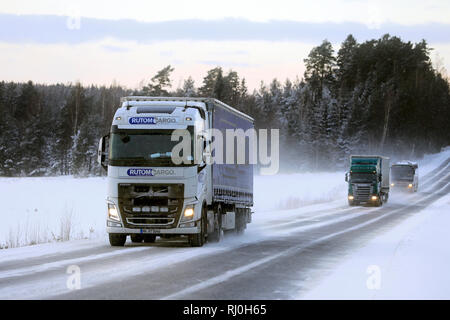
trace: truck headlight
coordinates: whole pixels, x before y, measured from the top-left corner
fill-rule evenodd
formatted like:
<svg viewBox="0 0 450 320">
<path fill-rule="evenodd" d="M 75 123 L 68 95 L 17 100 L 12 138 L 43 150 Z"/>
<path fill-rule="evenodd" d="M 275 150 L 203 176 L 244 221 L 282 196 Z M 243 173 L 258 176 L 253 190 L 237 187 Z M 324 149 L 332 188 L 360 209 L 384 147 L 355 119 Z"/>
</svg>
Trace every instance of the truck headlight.
<svg viewBox="0 0 450 320">
<path fill-rule="evenodd" d="M 191 220 L 194 216 L 195 212 L 194 211 L 194 206 L 190 205 L 186 207 L 183 214 L 183 220 Z"/>
<path fill-rule="evenodd" d="M 412 188 L 413 186 L 413 184 L 409 184 L 408 187 L 408 188 Z"/>
<path fill-rule="evenodd" d="M 120 217 L 119 216 L 118 211 L 115 205 L 111 203 L 108 203 L 108 218 L 112 220 L 119 221 L 120 221 Z"/>
<path fill-rule="evenodd" d="M 348 198 L 350 200 L 354 200 L 354 196 L 353 195 L 349 195 Z"/>
<path fill-rule="evenodd" d="M 391 183 L 392 188 L 394 186 L 396 185 L 393 183 Z"/>
<path fill-rule="evenodd" d="M 371 201 L 372 200 L 374 201 L 378 199 L 378 196 L 375 196 L 375 195 L 371 197 Z"/>
</svg>

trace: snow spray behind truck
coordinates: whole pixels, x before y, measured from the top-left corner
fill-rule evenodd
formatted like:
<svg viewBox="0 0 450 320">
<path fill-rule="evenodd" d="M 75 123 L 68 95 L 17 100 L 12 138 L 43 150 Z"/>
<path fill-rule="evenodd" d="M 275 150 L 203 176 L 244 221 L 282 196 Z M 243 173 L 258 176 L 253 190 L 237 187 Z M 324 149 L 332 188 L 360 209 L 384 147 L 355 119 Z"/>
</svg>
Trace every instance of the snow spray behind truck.
<svg viewBox="0 0 450 320">
<path fill-rule="evenodd" d="M 388 201 L 389 194 L 390 180 L 389 174 L 390 170 L 389 162 L 389 158 L 380 156 L 352 155 L 350 158 L 350 171 L 346 173 L 345 179 L 348 183 L 348 201 L 349 205 L 366 204 L 366 203 L 381 206 L 383 203 Z"/>
<path fill-rule="evenodd" d="M 253 204 L 253 166 L 249 161 L 251 143 L 245 139 L 245 163 L 219 163 L 208 161 L 220 151 L 211 147 L 214 142 L 204 133 L 210 129 L 214 129 L 226 136 L 225 131 L 229 129 L 240 129 L 244 131 L 254 128 L 254 120 L 249 116 L 215 99 L 210 98 L 140 97 L 122 97 L 122 106 L 116 111 L 109 134 L 101 139 L 99 145 L 99 161 L 108 172 L 107 213 L 107 229 L 111 245 L 116 246 L 123 246 L 129 234 L 134 242 L 154 242 L 157 236 L 183 235 L 188 237 L 189 243 L 193 246 L 202 246 L 206 240 L 219 241 L 222 233 L 243 233 L 247 223 L 251 222 L 251 208 Z M 183 159 L 194 160 L 189 163 L 181 163 L 177 164 L 172 161 L 172 152 L 178 142 L 171 139 L 176 129 L 186 133 L 191 152 L 184 152 Z M 231 154 L 227 147 L 223 154 Z M 234 161 L 237 155 L 233 148 Z M 109 153 L 105 150 L 109 143 Z M 193 152 L 200 149 L 201 153 Z"/>
</svg>

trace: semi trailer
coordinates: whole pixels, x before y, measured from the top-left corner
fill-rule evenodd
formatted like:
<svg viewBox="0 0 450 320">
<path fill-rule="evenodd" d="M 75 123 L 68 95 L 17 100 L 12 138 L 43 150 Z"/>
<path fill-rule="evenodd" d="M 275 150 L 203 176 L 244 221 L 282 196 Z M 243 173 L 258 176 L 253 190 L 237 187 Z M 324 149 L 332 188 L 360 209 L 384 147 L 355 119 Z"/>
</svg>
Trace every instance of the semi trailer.
<svg viewBox="0 0 450 320">
<path fill-rule="evenodd" d="M 415 162 L 404 160 L 399 162 L 394 163 L 391 167 L 391 188 L 394 190 L 414 192 L 417 192 L 419 183 L 418 170 L 418 164 Z"/>
<path fill-rule="evenodd" d="M 212 129 L 226 137 L 226 131 L 242 129 L 242 131 L 253 130 L 255 121 L 249 116 L 216 99 L 211 98 L 130 96 L 121 99 L 121 106 L 115 113 L 109 134 L 99 140 L 98 161 L 107 172 L 106 224 L 111 246 L 124 246 L 128 234 L 133 242 L 154 242 L 157 237 L 183 236 L 187 238 L 191 246 L 201 246 L 207 241 L 219 241 L 223 233 L 243 233 L 247 224 L 251 222 L 253 199 L 253 166 L 250 162 L 251 144 L 248 137 L 244 139 L 244 150 L 246 155 L 244 163 L 216 161 L 220 154 L 227 156 L 233 153 L 235 161 L 237 156 L 235 150 L 229 150 L 227 143 L 223 141 L 223 150 L 219 150 L 215 141 L 208 132 Z M 179 132 L 187 139 L 189 148 L 183 150 L 180 154 L 184 162 L 173 161 L 173 152 L 179 142 L 172 137 Z M 233 141 L 239 139 L 232 137 Z"/>
<path fill-rule="evenodd" d="M 349 205 L 368 204 L 379 206 L 388 201 L 390 186 L 390 174 L 389 158 L 377 155 L 350 155 L 350 170 L 346 174 L 345 179 L 348 183 L 348 201 Z"/>
</svg>

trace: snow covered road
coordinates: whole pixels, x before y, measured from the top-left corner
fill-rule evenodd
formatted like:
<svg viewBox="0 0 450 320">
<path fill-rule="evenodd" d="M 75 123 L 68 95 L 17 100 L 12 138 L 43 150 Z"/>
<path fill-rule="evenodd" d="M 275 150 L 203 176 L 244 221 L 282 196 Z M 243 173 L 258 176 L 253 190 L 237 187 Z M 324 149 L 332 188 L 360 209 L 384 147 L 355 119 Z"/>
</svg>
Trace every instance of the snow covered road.
<svg viewBox="0 0 450 320">
<path fill-rule="evenodd" d="M 111 248 L 104 238 L 54 243 L 4 250 L 0 250 L 0 299 L 7 299 L 165 299 L 295 299 L 304 297 L 320 285 L 327 275 L 356 251 L 375 238 L 417 215 L 450 193 L 450 158 L 445 158 L 434 164 L 421 179 L 420 191 L 416 194 L 392 195 L 388 203 L 381 208 L 363 207 L 348 207 L 344 198 L 332 201 L 283 210 L 268 210 L 254 215 L 254 220 L 243 237 L 229 237 L 218 243 L 208 244 L 201 248 L 190 248 L 182 238 L 158 241 L 154 244 L 127 244 L 125 248 Z M 81 290 L 68 289 L 67 282 L 71 275 L 66 272 L 70 266 L 76 266 L 81 272 Z M 346 290 L 345 282 L 336 290 Z M 314 298 L 321 298 L 320 292 Z"/>
</svg>

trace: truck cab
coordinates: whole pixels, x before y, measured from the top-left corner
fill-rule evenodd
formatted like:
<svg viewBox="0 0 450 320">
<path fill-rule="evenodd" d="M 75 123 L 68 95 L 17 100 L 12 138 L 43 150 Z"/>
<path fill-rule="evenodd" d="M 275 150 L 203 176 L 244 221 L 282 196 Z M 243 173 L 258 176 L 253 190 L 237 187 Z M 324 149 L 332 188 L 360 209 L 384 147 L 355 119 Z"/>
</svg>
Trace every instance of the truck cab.
<svg viewBox="0 0 450 320">
<path fill-rule="evenodd" d="M 381 206 L 385 202 L 387 202 L 389 195 L 389 158 L 378 156 L 368 156 L 352 155 L 350 158 L 350 170 L 346 174 L 345 180 L 348 182 L 348 202 L 350 206 L 361 204 L 369 204 L 377 206 Z"/>
<path fill-rule="evenodd" d="M 402 160 L 404 161 L 397 162 L 391 166 L 391 189 L 398 191 L 417 192 L 418 188 L 419 181 L 418 172 L 418 164 L 412 161 Z"/>
</svg>

